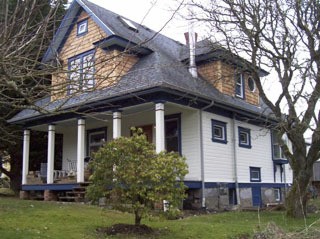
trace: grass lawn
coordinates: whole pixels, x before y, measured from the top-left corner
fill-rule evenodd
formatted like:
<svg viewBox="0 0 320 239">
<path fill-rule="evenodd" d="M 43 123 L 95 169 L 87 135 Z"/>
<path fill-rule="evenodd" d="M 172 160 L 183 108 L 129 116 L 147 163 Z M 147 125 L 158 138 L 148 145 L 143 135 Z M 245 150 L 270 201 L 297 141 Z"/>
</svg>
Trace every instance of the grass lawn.
<svg viewBox="0 0 320 239">
<path fill-rule="evenodd" d="M 24 201 L 13 198 L 0 198 L 0 239 L 11 239 L 48 238 L 67 239 L 80 238 L 91 239 L 104 238 L 98 236 L 95 231 L 96 228 L 110 226 L 116 223 L 133 223 L 134 220 L 131 214 L 108 210 L 93 206 L 78 204 L 32 201 Z M 167 220 L 156 217 L 151 217 L 141 222 L 159 231 L 158 235 L 154 238 L 173 238 L 177 239 L 196 238 L 235 238 L 236 235 L 249 233 L 250 234 L 260 229 L 264 229 L 268 223 L 272 221 L 287 231 L 300 231 L 305 228 L 305 224 L 304 220 L 297 220 L 289 219 L 284 216 L 284 212 L 270 212 L 264 211 L 259 213 L 255 212 L 230 212 L 197 216 L 192 216 L 184 219 L 176 220 Z M 307 225 L 314 223 L 313 228 L 320 229 L 320 214 L 310 214 L 306 221 Z M 137 238 L 139 237 L 110 236 L 106 238 Z"/>
</svg>

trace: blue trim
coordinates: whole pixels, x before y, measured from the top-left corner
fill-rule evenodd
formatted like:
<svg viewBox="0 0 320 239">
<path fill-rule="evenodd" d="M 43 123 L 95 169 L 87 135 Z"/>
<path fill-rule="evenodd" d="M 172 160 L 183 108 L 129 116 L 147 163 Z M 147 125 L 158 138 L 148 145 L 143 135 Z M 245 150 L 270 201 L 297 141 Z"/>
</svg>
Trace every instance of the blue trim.
<svg viewBox="0 0 320 239">
<path fill-rule="evenodd" d="M 66 36 L 70 33 L 71 29 L 70 29 L 73 24 L 73 19 L 78 16 L 79 11 L 80 10 L 76 8 L 81 8 L 76 3 L 76 1 L 73 1 L 67 12 L 63 18 L 50 44 L 43 57 L 41 62 L 44 63 L 48 63 L 46 62 L 50 61 L 51 56 L 56 54 L 61 49 L 64 44 L 66 40 Z M 66 27 L 71 20 L 71 23 L 67 30 Z M 72 14 L 76 16 L 72 17 L 71 16 Z M 57 42 L 59 42 L 57 47 L 56 45 Z"/>
<path fill-rule="evenodd" d="M 28 184 L 26 185 L 22 185 L 21 187 L 23 191 L 42 191 L 46 190 L 59 191 L 66 191 L 71 190 L 75 187 L 80 186 L 80 184 L 78 183 L 70 183 L 68 184 L 38 184 L 32 185 Z"/>
<path fill-rule="evenodd" d="M 252 148 L 251 141 L 251 130 L 247 128 L 245 128 L 238 126 L 238 137 L 239 147 L 241 147 L 250 149 Z M 241 143 L 240 136 L 241 133 L 245 133 L 248 137 L 248 144 L 245 144 Z"/>
<path fill-rule="evenodd" d="M 261 182 L 261 168 L 257 167 L 249 167 L 250 172 L 249 176 L 250 174 L 250 181 L 253 182 Z M 259 177 L 258 179 L 254 178 L 253 177 L 253 172 L 257 172 L 259 173 Z"/>
<path fill-rule="evenodd" d="M 186 186 L 190 189 L 200 189 L 201 187 L 201 181 L 184 181 L 185 186 Z"/>
<path fill-rule="evenodd" d="M 76 0 L 76 1 L 88 14 L 95 22 L 98 25 L 104 30 L 107 35 L 114 35 L 114 32 L 106 25 L 93 13 L 91 9 L 80 0 Z"/>
<path fill-rule="evenodd" d="M 289 163 L 287 159 L 273 159 L 274 164 L 279 165 L 288 164 Z"/>
<path fill-rule="evenodd" d="M 227 126 L 226 128 L 227 123 L 225 122 L 220 121 L 212 119 L 211 118 L 212 134 L 212 141 L 214 142 L 226 144 L 228 143 L 227 138 Z M 216 126 L 221 127 L 222 131 L 222 133 L 224 136 L 224 138 L 222 139 L 215 137 L 214 131 L 214 127 Z"/>
<path fill-rule="evenodd" d="M 267 188 L 283 188 L 291 186 L 287 183 L 265 183 L 253 182 L 251 183 L 238 183 L 239 188 L 250 188 L 254 187 Z M 231 188 L 235 188 L 235 183 L 225 182 L 205 182 L 205 188 L 218 188 L 224 186 L 222 187 Z M 188 188 L 195 189 L 201 189 L 201 181 L 184 181 L 184 183 Z"/>
<path fill-rule="evenodd" d="M 79 37 L 87 34 L 88 32 L 88 19 L 84 19 L 84 20 L 77 22 L 77 36 Z M 80 33 L 79 32 L 80 26 L 84 23 L 86 23 L 85 30 L 84 32 Z"/>
<path fill-rule="evenodd" d="M 106 37 L 106 38 L 93 43 L 93 45 L 104 49 L 105 50 L 116 49 L 123 50 L 127 50 L 130 52 L 136 53 L 138 55 L 144 56 L 152 53 L 153 51 L 150 49 L 146 47 L 141 46 L 141 44 L 137 44 L 117 35 L 113 35 Z"/>
<path fill-rule="evenodd" d="M 63 109 L 69 110 L 65 113 L 55 114 L 36 114 L 32 116 L 28 116 L 17 120 L 9 120 L 10 123 L 20 124 L 25 127 L 30 127 L 41 124 L 45 124 L 48 122 L 53 122 L 78 117 L 81 112 L 89 113 L 94 110 L 96 112 L 111 111 L 117 109 L 121 106 L 121 108 L 142 104 L 148 102 L 153 102 L 159 100 L 167 100 L 165 101 L 200 109 L 211 103 L 205 99 L 200 97 L 195 100 L 194 95 L 187 95 L 183 92 L 177 91 L 167 87 L 156 86 L 151 88 L 146 89 L 133 92 L 130 94 L 125 94 L 106 98 L 102 98 L 93 102 L 88 101 L 81 104 L 73 104 Z M 261 115 L 248 112 L 236 108 L 232 108 L 217 103 L 213 106 L 205 111 L 232 118 L 232 112 L 236 112 L 238 117 L 246 118 L 250 124 L 257 125 L 266 125 L 266 123 L 270 125 L 273 121 Z"/>
</svg>

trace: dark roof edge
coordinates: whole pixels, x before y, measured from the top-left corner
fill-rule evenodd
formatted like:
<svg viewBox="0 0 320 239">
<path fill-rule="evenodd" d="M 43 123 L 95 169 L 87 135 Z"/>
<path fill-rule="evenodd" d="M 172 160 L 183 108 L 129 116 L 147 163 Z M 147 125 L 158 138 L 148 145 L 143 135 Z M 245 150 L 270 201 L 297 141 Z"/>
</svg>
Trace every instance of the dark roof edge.
<svg viewBox="0 0 320 239">
<path fill-rule="evenodd" d="M 59 112 L 58 114 L 66 114 L 70 113 L 69 109 L 70 110 L 74 109 L 78 107 L 82 108 L 95 106 L 100 104 L 103 102 L 104 104 L 116 101 L 125 100 L 130 98 L 149 94 L 153 94 L 156 92 L 163 92 L 175 95 L 185 99 L 189 98 L 193 101 L 197 101 L 200 104 L 204 106 L 214 103 L 211 107 L 218 107 L 229 111 L 234 112 L 252 119 L 258 118 L 261 120 L 265 120 L 271 123 L 276 123 L 277 121 L 268 116 L 261 113 L 254 112 L 247 109 L 242 109 L 244 108 L 239 109 L 234 106 L 220 102 L 216 101 L 213 99 L 208 98 L 201 95 L 197 95 L 193 93 L 189 93 L 183 92 L 179 90 L 173 89 L 167 86 L 155 86 L 155 87 L 147 89 L 140 90 L 129 94 L 115 96 L 107 99 L 102 99 L 98 101 L 90 102 L 86 104 L 76 104 L 64 109 L 64 113 Z M 39 120 L 57 115 L 53 113 L 50 115 L 38 114 L 34 116 L 29 118 L 24 118 L 15 120 L 9 119 L 11 120 L 6 121 L 11 124 L 20 124 L 22 125 L 27 122 Z M 189 107 L 197 108 L 201 109 L 202 107 L 191 106 Z M 210 112 L 210 107 L 204 110 Z M 82 105 L 83 107 L 79 106 Z"/>
</svg>

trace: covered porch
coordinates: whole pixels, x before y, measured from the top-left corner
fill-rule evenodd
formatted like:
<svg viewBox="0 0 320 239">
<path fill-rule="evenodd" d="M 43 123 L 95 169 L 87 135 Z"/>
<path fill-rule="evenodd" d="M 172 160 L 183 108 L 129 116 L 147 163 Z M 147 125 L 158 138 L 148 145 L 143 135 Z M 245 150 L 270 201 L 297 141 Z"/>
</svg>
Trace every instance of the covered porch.
<svg viewBox="0 0 320 239">
<path fill-rule="evenodd" d="M 181 113 L 187 111 L 197 114 L 195 109 L 177 104 L 168 102 L 150 102 L 147 103 L 109 111 L 84 114 L 77 118 L 71 118 L 60 120 L 59 117 L 48 124 L 34 125 L 24 130 L 23 147 L 22 193 L 30 191 L 46 191 L 51 192 L 68 191 L 84 183 L 88 183 L 90 172 L 87 167 L 90 160 L 94 160 L 93 154 L 106 142 L 121 136 L 131 136 L 131 127 L 138 127 L 142 128 L 149 141 L 155 144 L 156 152 L 160 152 L 164 150 L 182 152 L 181 133 Z M 47 132 L 48 139 L 47 148 L 47 158 L 38 166 L 38 170 L 33 171 L 29 170 L 29 166 L 31 159 L 29 154 L 32 131 L 40 131 Z M 58 159 L 54 157 L 55 153 L 55 142 L 57 134 L 62 135 L 62 158 Z M 57 160 L 61 161 L 60 167 L 54 167 Z"/>
</svg>

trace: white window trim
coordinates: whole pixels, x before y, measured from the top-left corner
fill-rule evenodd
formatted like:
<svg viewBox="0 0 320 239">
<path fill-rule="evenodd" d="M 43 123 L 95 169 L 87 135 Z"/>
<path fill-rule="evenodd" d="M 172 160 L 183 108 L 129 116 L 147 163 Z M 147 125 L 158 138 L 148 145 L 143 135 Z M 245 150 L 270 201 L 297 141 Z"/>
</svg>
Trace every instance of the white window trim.
<svg viewBox="0 0 320 239">
<path fill-rule="evenodd" d="M 85 34 L 88 30 L 88 20 L 86 19 L 82 21 L 77 24 L 77 35 L 81 35 Z"/>
<path fill-rule="evenodd" d="M 241 74 L 237 74 L 236 76 L 235 85 L 235 95 L 240 98 L 244 98 L 244 77 L 242 73 Z M 238 94 L 236 88 L 237 90 L 237 86 L 241 87 L 240 88 L 240 94 Z M 238 79 L 240 79 L 240 83 L 239 84 Z"/>
</svg>

